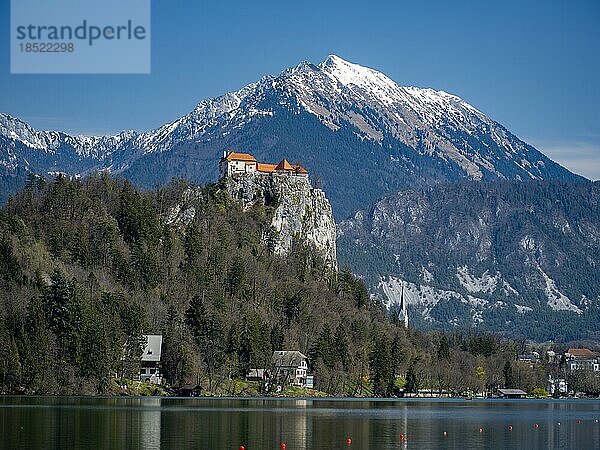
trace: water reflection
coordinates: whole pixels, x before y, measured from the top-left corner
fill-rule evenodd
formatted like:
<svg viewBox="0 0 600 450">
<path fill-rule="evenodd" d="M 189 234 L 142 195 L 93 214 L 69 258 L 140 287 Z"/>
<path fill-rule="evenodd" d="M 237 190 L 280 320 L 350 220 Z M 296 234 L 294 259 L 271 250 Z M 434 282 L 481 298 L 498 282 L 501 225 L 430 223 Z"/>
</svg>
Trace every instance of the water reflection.
<svg viewBox="0 0 600 450">
<path fill-rule="evenodd" d="M 161 413 L 160 409 L 161 403 L 161 398 L 149 398 L 144 400 L 144 404 L 140 405 L 142 406 L 140 416 L 140 442 L 142 448 L 150 450 L 159 450 L 161 446 Z"/>
<path fill-rule="evenodd" d="M 249 449 L 278 449 L 281 442 L 285 442 L 288 449 L 445 448 L 600 448 L 600 403 L 587 401 L 570 402 L 562 401 L 403 401 L 283 399 L 84 398 L 78 397 L 0 397 L 0 448 L 107 449 L 235 449 L 242 445 Z M 350 447 L 345 442 L 349 436 L 353 441 Z"/>
</svg>

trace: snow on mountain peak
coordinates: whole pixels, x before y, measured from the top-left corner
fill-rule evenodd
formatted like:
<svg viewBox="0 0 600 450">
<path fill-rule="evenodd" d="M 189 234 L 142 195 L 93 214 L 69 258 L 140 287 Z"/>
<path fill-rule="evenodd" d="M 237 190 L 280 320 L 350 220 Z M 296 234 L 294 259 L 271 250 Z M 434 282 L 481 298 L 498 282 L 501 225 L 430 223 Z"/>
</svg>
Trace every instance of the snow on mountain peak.
<svg viewBox="0 0 600 450">
<path fill-rule="evenodd" d="M 388 96 L 390 90 L 396 90 L 399 86 L 392 80 L 380 72 L 357 64 L 351 63 L 335 55 L 330 55 L 317 67 L 331 78 L 336 80 L 345 86 L 355 85 L 366 90 L 371 90 L 377 93 L 384 93 L 384 98 Z"/>
<path fill-rule="evenodd" d="M 360 138 L 381 144 L 389 136 L 422 155 L 427 154 L 455 163 L 472 179 L 482 179 L 486 171 L 499 177 L 505 177 L 496 167 L 499 156 L 509 165 L 514 165 L 521 176 L 540 177 L 545 169 L 539 155 L 531 156 L 529 147 L 495 122 L 457 96 L 433 89 L 401 86 L 381 72 L 348 61 L 332 53 L 318 65 L 302 62 L 285 70 L 278 76 L 267 76 L 236 91 L 202 101 L 188 114 L 148 132 L 124 132 L 114 136 L 70 136 L 61 132 L 37 131 L 25 123 L 8 115 L 0 113 L 0 134 L 27 147 L 54 154 L 60 153 L 110 164 L 118 158 L 123 161 L 134 160 L 144 154 L 167 151 L 187 142 L 200 142 L 204 139 L 219 139 L 245 127 L 250 122 L 293 111 L 297 115 L 303 110 L 315 116 L 327 127 L 334 131 L 347 127 Z"/>
<path fill-rule="evenodd" d="M 401 105 L 409 108 L 421 116 L 428 122 L 434 121 L 441 113 L 459 110 L 468 110 L 482 118 L 483 114 L 457 96 L 429 88 L 411 87 L 401 86 L 384 74 L 376 70 L 347 61 L 336 55 L 330 55 L 317 67 L 333 81 L 340 84 L 353 91 L 357 88 L 362 91 L 363 95 L 376 98 L 386 106 L 395 105 Z M 436 114 L 432 112 L 432 108 L 436 110 Z"/>
<path fill-rule="evenodd" d="M 26 145 L 32 148 L 43 149 L 48 147 L 40 135 L 28 124 L 17 118 L 5 113 L 0 113 L 0 135 L 4 135 L 11 139 L 23 142 Z"/>
</svg>

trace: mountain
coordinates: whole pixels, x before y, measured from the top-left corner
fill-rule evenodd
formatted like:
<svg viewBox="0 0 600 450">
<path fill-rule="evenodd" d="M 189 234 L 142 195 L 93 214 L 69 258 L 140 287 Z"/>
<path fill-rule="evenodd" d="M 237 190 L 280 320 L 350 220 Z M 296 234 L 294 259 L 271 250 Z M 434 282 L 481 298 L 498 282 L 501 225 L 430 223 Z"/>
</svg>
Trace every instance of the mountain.
<svg viewBox="0 0 600 450">
<path fill-rule="evenodd" d="M 404 283 L 404 295 L 410 306 L 412 324 L 419 328 L 449 329 L 463 327 L 497 331 L 511 336 L 524 335 L 533 339 L 567 340 L 597 335 L 600 310 L 600 183 L 567 183 L 554 181 L 504 182 L 490 183 L 461 182 L 424 189 L 399 191 L 376 202 L 371 209 L 357 212 L 354 217 L 339 224 L 337 248 L 340 266 L 350 265 L 355 272 L 364 277 L 372 292 L 394 310 L 399 302 Z"/>
<path fill-rule="evenodd" d="M 366 208 L 382 195 L 404 188 L 428 186 L 447 181 L 470 180 L 478 181 L 547 179 L 582 180 L 512 134 L 504 127 L 456 96 L 431 89 L 401 86 L 380 72 L 348 62 L 332 54 L 318 65 L 305 62 L 284 71 L 278 76 L 267 76 L 235 92 L 201 102 L 188 114 L 153 131 L 141 133 L 129 131 L 113 136 L 71 136 L 61 132 L 36 131 L 25 123 L 6 114 L 0 114 L 0 174 L 4 198 L 22 183 L 28 172 L 81 174 L 106 169 L 116 174 L 121 174 L 142 186 L 151 187 L 175 177 L 184 177 L 195 182 L 215 180 L 218 174 L 216 162 L 225 148 L 251 150 L 260 160 L 277 161 L 284 157 L 302 162 L 316 178 L 322 181 L 338 218 L 347 217 L 360 208 Z"/>
</svg>

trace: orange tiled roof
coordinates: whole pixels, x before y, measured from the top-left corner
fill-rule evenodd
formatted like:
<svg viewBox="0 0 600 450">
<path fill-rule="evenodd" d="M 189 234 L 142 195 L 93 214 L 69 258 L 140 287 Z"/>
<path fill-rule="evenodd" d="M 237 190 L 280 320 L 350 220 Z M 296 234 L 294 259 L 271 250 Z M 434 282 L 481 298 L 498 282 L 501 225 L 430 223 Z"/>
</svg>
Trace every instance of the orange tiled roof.
<svg viewBox="0 0 600 450">
<path fill-rule="evenodd" d="M 276 170 L 281 171 L 294 171 L 294 167 L 290 164 L 288 162 L 286 159 L 283 159 L 275 168 Z"/>
<path fill-rule="evenodd" d="M 293 165 L 293 167 L 297 173 L 304 174 L 308 174 L 308 171 L 302 166 L 298 164 L 299 165 Z"/>
<path fill-rule="evenodd" d="M 257 163 L 257 170 L 260 172 L 271 173 L 275 172 L 276 164 L 261 163 Z"/>
<path fill-rule="evenodd" d="M 571 348 L 566 352 L 574 356 L 587 357 L 587 356 L 591 357 L 596 356 L 596 353 L 586 348 Z"/>
<path fill-rule="evenodd" d="M 287 171 L 294 172 L 298 174 L 308 174 L 309 172 L 302 166 L 298 164 L 294 165 L 290 164 L 285 158 L 279 164 L 259 163 L 253 155 L 246 153 L 239 153 L 230 151 L 224 159 L 227 161 L 244 161 L 248 165 L 256 163 L 257 167 L 257 171 L 267 173 L 273 173 L 277 171 Z"/>
<path fill-rule="evenodd" d="M 256 162 L 256 158 L 255 157 L 251 155 L 246 153 L 243 153 L 229 152 L 225 158 L 225 160 L 230 161 L 236 160 L 237 161 L 241 161 Z"/>
</svg>

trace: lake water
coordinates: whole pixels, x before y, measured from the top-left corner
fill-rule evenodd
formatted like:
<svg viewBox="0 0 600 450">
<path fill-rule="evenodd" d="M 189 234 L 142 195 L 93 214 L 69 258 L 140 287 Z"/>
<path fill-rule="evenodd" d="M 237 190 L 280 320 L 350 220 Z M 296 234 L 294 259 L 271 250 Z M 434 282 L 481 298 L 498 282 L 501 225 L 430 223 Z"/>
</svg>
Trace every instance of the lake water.
<svg viewBox="0 0 600 450">
<path fill-rule="evenodd" d="M 281 442 L 285 442 L 287 449 L 338 449 L 453 448 L 457 449 L 474 448 L 524 449 L 543 448 L 579 449 L 600 449 L 600 401 L 520 400 L 509 401 L 497 400 L 416 400 L 252 399 L 126 398 L 65 397 L 10 397 L 0 397 L 0 449 L 238 449 L 241 444 L 247 449 L 280 449 Z"/>
</svg>

